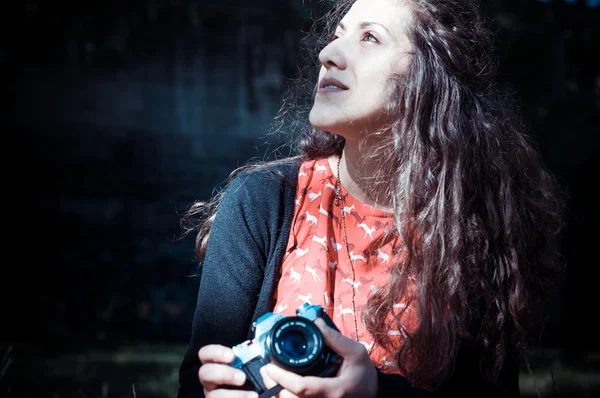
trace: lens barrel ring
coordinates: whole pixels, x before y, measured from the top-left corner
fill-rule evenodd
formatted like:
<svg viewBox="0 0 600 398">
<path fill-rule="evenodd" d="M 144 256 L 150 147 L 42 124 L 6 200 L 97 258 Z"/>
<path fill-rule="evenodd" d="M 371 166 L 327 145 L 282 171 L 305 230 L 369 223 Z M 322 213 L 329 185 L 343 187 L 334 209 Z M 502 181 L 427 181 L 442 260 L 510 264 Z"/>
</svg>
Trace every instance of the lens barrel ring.
<svg viewBox="0 0 600 398">
<path fill-rule="evenodd" d="M 273 325 L 265 342 L 265 350 L 271 361 L 283 368 L 299 374 L 310 374 L 311 370 L 320 365 L 323 358 L 323 351 L 325 347 L 323 337 L 319 329 L 313 322 L 306 318 L 298 316 L 291 316 L 280 320 Z"/>
</svg>

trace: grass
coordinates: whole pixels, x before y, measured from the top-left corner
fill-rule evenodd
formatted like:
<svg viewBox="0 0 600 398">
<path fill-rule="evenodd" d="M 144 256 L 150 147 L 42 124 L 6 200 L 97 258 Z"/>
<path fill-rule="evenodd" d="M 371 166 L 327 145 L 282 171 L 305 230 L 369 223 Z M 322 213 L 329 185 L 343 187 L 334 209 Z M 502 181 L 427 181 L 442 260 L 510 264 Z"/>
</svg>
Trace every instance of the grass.
<svg viewBox="0 0 600 398">
<path fill-rule="evenodd" d="M 186 349 L 185 345 L 126 342 L 127 343 L 88 347 L 74 346 L 6 345 L 0 352 L 3 358 L 0 367 L 0 398 L 46 398 L 107 398 L 111 397 L 158 398 L 175 398 L 177 393 L 179 364 Z M 562 397 L 575 398 L 600 397 L 600 353 L 589 353 L 576 357 L 567 358 L 557 350 L 543 353 L 533 350 L 526 353 L 521 374 L 520 383 L 523 398 Z"/>
</svg>

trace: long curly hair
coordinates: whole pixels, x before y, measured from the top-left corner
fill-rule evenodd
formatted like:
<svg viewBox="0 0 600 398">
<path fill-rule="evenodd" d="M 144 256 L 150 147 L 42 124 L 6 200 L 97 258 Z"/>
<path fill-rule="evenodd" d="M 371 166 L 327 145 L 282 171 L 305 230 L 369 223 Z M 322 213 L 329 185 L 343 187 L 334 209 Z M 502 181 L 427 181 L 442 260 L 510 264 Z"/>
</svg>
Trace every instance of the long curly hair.
<svg viewBox="0 0 600 398">
<path fill-rule="evenodd" d="M 529 140 L 507 87 L 502 88 L 496 78 L 497 65 L 490 33 L 476 3 L 469 0 L 404 0 L 412 10 L 413 18 L 405 31 L 414 46 L 408 71 L 389 80 L 391 94 L 386 106 L 393 122 L 363 149 L 363 156 L 370 161 L 382 159 L 377 181 L 386 181 L 381 192 L 393 204 L 396 231 L 406 244 L 406 257 L 392 267 L 389 282 L 370 297 L 362 312 L 362 320 L 378 344 L 396 352 L 397 363 L 414 385 L 434 390 L 451 374 L 460 346 L 468 345 L 482 354 L 480 367 L 491 381 L 498 378 L 507 359 L 515 356 L 524 348 L 533 325 L 531 316 L 543 301 L 546 283 L 559 267 L 550 249 L 562 226 L 564 204 L 558 185 Z M 272 162 L 284 162 L 294 157 L 313 159 L 343 154 L 344 138 L 313 128 L 307 120 L 314 96 L 318 71 L 318 53 L 330 40 L 338 23 L 354 1 L 335 1 L 332 8 L 313 24 L 301 46 L 309 61 L 287 93 L 274 124 L 274 133 L 284 132 L 297 138 L 292 143 L 290 157 Z M 219 193 L 210 202 L 196 202 L 184 217 L 188 231 L 197 230 L 196 249 L 201 261 L 220 197 Z M 412 300 L 411 308 L 418 310 L 419 323 L 398 348 L 388 339 L 387 330 L 402 329 L 401 313 L 390 321 L 393 305 L 402 299 Z M 410 297 L 409 276 L 415 276 L 418 296 Z M 248 168 L 269 167 L 271 162 L 247 165 L 235 171 L 231 177 Z"/>
</svg>

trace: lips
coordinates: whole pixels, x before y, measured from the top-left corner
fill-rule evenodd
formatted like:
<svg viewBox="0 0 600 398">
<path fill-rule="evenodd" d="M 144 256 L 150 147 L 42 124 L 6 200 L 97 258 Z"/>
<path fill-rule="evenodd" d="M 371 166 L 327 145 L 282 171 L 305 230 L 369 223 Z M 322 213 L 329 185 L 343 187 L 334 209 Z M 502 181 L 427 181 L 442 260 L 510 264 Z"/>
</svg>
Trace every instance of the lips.
<svg viewBox="0 0 600 398">
<path fill-rule="evenodd" d="M 338 80 L 332 77 L 328 77 L 326 76 L 320 81 L 319 88 L 322 89 L 335 89 L 348 90 L 348 87 L 346 86 Z"/>
</svg>

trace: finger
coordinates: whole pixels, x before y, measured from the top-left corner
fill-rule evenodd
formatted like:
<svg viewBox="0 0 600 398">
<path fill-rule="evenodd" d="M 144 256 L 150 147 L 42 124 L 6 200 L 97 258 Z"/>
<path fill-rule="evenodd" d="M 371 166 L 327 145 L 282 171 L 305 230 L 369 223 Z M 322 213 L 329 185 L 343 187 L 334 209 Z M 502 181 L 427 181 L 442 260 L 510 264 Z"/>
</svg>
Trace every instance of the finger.
<svg viewBox="0 0 600 398">
<path fill-rule="evenodd" d="M 301 398 L 299 397 L 288 390 L 284 389 L 275 396 L 278 398 Z"/>
<path fill-rule="evenodd" d="M 223 385 L 242 386 L 246 380 L 246 376 L 243 371 L 237 369 L 225 364 L 208 363 L 201 366 L 198 373 L 200 381 L 204 388 L 210 391 L 215 389 Z"/>
<path fill-rule="evenodd" d="M 342 357 L 346 358 L 351 356 L 355 356 L 359 354 L 366 353 L 366 348 L 361 344 L 343 335 L 339 332 L 327 325 L 321 318 L 317 318 L 314 323 L 319 327 L 323 335 L 326 345 Z"/>
<path fill-rule="evenodd" d="M 266 389 L 270 389 L 276 386 L 278 384 L 266 373 L 264 365 L 260 370 L 261 376 L 265 385 Z M 287 390 L 283 390 L 281 391 L 274 396 L 277 398 L 298 398 Z"/>
<path fill-rule="evenodd" d="M 277 384 L 270 376 L 265 370 L 265 366 L 264 366 L 260 369 L 260 373 L 266 388 L 269 389 L 273 387 Z"/>
<path fill-rule="evenodd" d="M 208 363 L 224 363 L 228 364 L 234 361 L 235 356 L 231 348 L 220 345 L 214 344 L 204 346 L 199 350 L 198 355 L 201 363 L 205 364 Z"/>
<path fill-rule="evenodd" d="M 292 395 L 286 395 L 286 391 L 299 397 L 306 398 L 320 396 L 329 396 L 326 393 L 331 387 L 326 379 L 317 377 L 309 376 L 304 377 L 292 372 L 287 371 L 272 364 L 268 364 L 263 367 L 264 371 L 268 377 L 285 389 L 280 394 L 281 398 L 286 398 Z"/>
<path fill-rule="evenodd" d="M 212 391 L 205 395 L 206 398 L 258 398 L 258 394 L 253 391 L 233 390 L 221 389 L 217 389 Z"/>
</svg>

